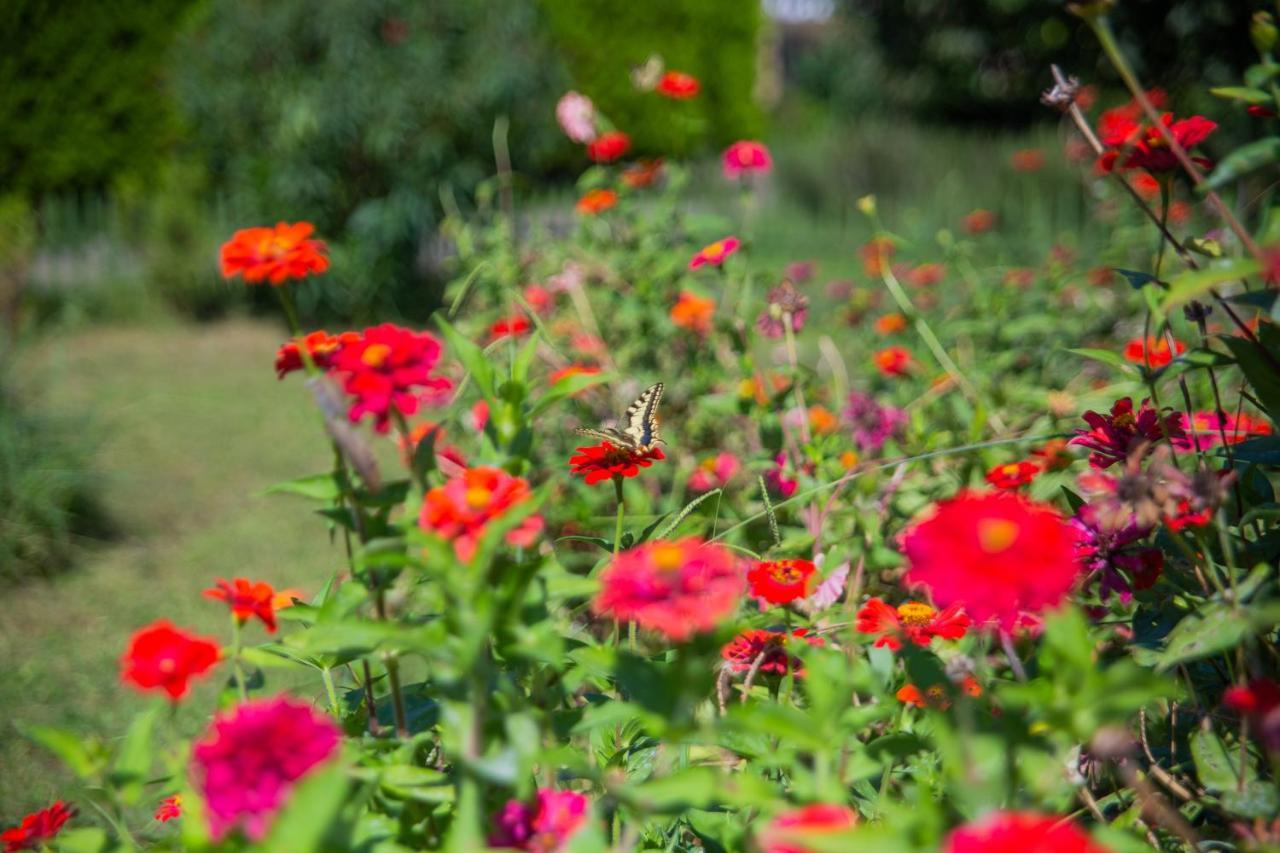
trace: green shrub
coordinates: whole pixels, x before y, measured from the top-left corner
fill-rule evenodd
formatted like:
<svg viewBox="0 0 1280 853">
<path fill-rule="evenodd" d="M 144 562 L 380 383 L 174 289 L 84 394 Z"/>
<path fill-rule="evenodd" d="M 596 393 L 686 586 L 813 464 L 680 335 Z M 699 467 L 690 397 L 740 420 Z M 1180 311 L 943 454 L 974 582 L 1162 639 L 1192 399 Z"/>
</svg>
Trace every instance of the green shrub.
<svg viewBox="0 0 1280 853">
<path fill-rule="evenodd" d="M 684 155 L 710 143 L 722 145 L 737 139 L 759 136 L 763 120 L 753 95 L 760 19 L 759 4 L 737 0 L 667 0 L 651 3 L 601 2 L 597 0 L 543 0 L 541 5 L 578 89 L 591 97 L 617 127 L 629 133 L 638 152 Z M 627 69 L 641 66 L 652 54 L 661 56 L 667 68 L 684 71 L 697 77 L 703 86 L 698 98 L 678 103 L 635 89 Z"/>
</svg>

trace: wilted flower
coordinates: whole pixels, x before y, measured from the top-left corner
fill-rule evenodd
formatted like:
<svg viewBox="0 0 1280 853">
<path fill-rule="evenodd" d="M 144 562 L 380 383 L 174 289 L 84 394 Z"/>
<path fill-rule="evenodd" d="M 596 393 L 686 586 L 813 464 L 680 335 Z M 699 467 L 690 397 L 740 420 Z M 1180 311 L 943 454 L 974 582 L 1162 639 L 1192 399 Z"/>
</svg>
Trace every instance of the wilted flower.
<svg viewBox="0 0 1280 853">
<path fill-rule="evenodd" d="M 852 426 L 852 439 L 859 449 L 865 452 L 878 452 L 890 438 L 900 435 L 906 424 L 908 419 L 905 411 L 889 405 L 882 405 L 869 395 L 854 391 L 849 394 L 847 405 L 843 412 L 843 417 Z"/>
<path fill-rule="evenodd" d="M 293 224 L 280 222 L 274 227 L 258 227 L 238 230 L 220 249 L 220 268 L 224 279 L 242 275 L 246 283 L 254 284 L 266 281 L 273 285 L 280 285 L 291 279 L 301 279 L 313 273 L 324 273 L 329 265 L 324 242 L 309 238 L 315 227 L 306 221 Z"/>
<path fill-rule="evenodd" d="M 817 262 L 810 260 L 802 260 L 800 261 L 793 261 L 787 264 L 784 269 L 784 278 L 796 284 L 804 284 L 814 278 L 817 268 Z"/>
<path fill-rule="evenodd" d="M 574 207 L 579 214 L 590 216 L 597 215 L 614 207 L 617 202 L 617 194 L 614 190 L 597 188 L 589 191 L 578 199 Z"/>
<path fill-rule="evenodd" d="M 652 461 L 662 461 L 665 457 L 660 447 L 655 447 L 642 451 L 617 446 L 610 442 L 604 441 L 600 445 L 576 448 L 577 455 L 570 457 L 571 474 L 584 476 L 586 484 L 591 485 L 616 478 L 630 478 L 638 475 L 639 469 L 651 467 Z"/>
<path fill-rule="evenodd" d="M 1164 367 L 1170 363 L 1176 355 L 1180 355 L 1187 349 L 1183 343 L 1175 340 L 1172 350 L 1169 341 L 1165 338 L 1155 338 L 1149 337 L 1145 339 L 1134 339 L 1127 342 L 1123 355 L 1126 360 L 1137 364 L 1144 365 L 1149 369 Z"/>
<path fill-rule="evenodd" d="M 1030 484 L 1041 471 L 1040 466 L 1035 462 L 1024 460 L 994 466 L 986 472 L 985 478 L 988 483 L 998 489 L 1005 490 L 1012 490 Z"/>
<path fill-rule="evenodd" d="M 453 386 L 449 379 L 431 374 L 443 352 L 439 341 L 427 332 L 416 332 L 387 323 L 364 330 L 357 339 L 343 345 L 334 358 L 333 369 L 342 374 L 344 391 L 355 398 L 347 416 L 355 423 L 366 413 L 374 416 L 376 430 L 381 433 L 389 431 L 392 408 L 405 416 L 412 416 L 423 402 L 435 402 Z"/>
<path fill-rule="evenodd" d="M 704 335 L 711 331 L 713 318 L 716 306 L 713 299 L 701 297 L 689 291 L 681 291 L 675 305 L 671 308 L 670 317 L 674 325 L 700 335 Z"/>
<path fill-rule="evenodd" d="M 873 353 L 873 361 L 876 367 L 882 375 L 889 377 L 903 376 L 909 372 L 913 362 L 910 352 L 902 346 L 890 346 Z"/>
<path fill-rule="evenodd" d="M 562 96 L 556 106 L 556 120 L 570 141 L 581 144 L 589 143 L 596 138 L 595 113 L 594 105 L 590 98 L 572 90 Z"/>
<path fill-rule="evenodd" d="M 694 76 L 680 71 L 670 70 L 665 72 L 657 84 L 654 91 L 666 97 L 679 100 L 684 100 L 696 97 L 700 90 L 700 83 Z"/>
<path fill-rule="evenodd" d="M 326 370 L 332 366 L 334 358 L 343 345 L 359 340 L 359 332 L 344 332 L 338 335 L 331 335 L 323 330 L 309 332 L 302 340 L 302 345 L 310 356 L 313 364 L 320 370 Z M 278 349 L 275 361 L 275 368 L 279 378 L 304 367 L 304 361 L 297 341 L 288 341 Z"/>
<path fill-rule="evenodd" d="M 675 642 L 683 641 L 696 634 L 710 632 L 736 609 L 745 587 L 742 569 L 734 554 L 722 546 L 691 537 L 675 541 L 653 541 L 619 553 L 600 576 L 601 590 L 591 605 L 594 613 L 623 621 L 635 621 L 640 627 L 656 631 Z"/>
<path fill-rule="evenodd" d="M 793 333 L 799 333 L 803 328 L 807 314 L 808 299 L 794 287 L 790 281 L 785 280 L 779 285 L 769 291 L 766 310 L 757 318 L 757 328 L 765 337 L 776 338 L 784 335 L 788 321 Z"/>
<path fill-rule="evenodd" d="M 492 831 L 487 841 L 488 846 L 542 853 L 553 853 L 563 849 L 565 844 L 586 824 L 590 803 L 586 796 L 572 791 L 556 791 L 549 788 L 539 788 L 534 804 L 511 799 L 494 818 Z"/>
<path fill-rule="evenodd" d="M 121 681 L 145 691 L 162 690 L 175 702 L 186 696 L 190 680 L 203 674 L 219 661 L 220 651 L 218 644 L 210 639 L 196 636 L 175 628 L 168 620 L 159 620 L 136 631 L 131 637 L 121 661 Z"/>
<path fill-rule="evenodd" d="M 620 131 L 608 131 L 600 135 L 588 144 L 586 150 L 588 158 L 597 163 L 610 163 L 622 157 L 630 148 L 630 139 L 628 135 Z"/>
<path fill-rule="evenodd" d="M 465 470 L 442 485 L 432 488 L 425 495 L 419 520 L 421 528 L 453 543 L 457 557 L 467 563 L 471 560 L 487 526 L 530 499 L 532 495 L 528 484 L 523 478 L 515 477 L 500 469 L 482 466 Z M 544 527 L 542 516 L 530 515 L 520 525 L 506 534 L 508 544 L 518 547 L 530 547 Z"/>
<path fill-rule="evenodd" d="M 772 161 L 769 150 L 764 144 L 757 141 L 744 140 L 733 143 L 722 154 L 722 166 L 725 177 L 731 180 L 755 174 L 765 174 L 772 169 Z"/>
<path fill-rule="evenodd" d="M 1032 286 L 1035 282 L 1037 274 L 1036 270 L 1032 268 L 1022 267 L 1007 270 L 1004 275 L 1002 281 L 1004 285 L 1018 288 L 1024 290 Z"/>
<path fill-rule="evenodd" d="M 192 776 L 204 800 L 209 832 L 218 841 L 237 828 L 252 841 L 263 839 L 277 811 L 284 805 L 299 780 L 338 751 L 341 731 L 331 720 L 300 701 L 285 697 L 244 702 L 216 716 L 203 738 L 195 742 L 192 749 Z"/>
<path fill-rule="evenodd" d="M 1109 853 L 1108 849 L 1095 843 L 1076 825 L 1057 816 L 1012 812 L 995 812 L 977 821 L 953 830 L 944 841 L 943 853 L 1065 853 Z"/>
<path fill-rule="evenodd" d="M 740 634 L 722 648 L 721 656 L 726 662 L 726 667 L 735 673 L 747 672 L 753 668 L 757 659 L 764 655 L 757 670 L 761 673 L 783 676 L 790 670 L 799 678 L 805 674 L 800 659 L 787 653 L 786 646 L 791 639 L 801 640 L 812 646 L 822 646 L 826 644 L 822 638 L 809 635 L 808 628 L 797 628 L 790 633 L 758 629 L 749 629 Z"/>
<path fill-rule="evenodd" d="M 806 841 L 817 841 L 821 843 L 823 838 L 846 832 L 856 826 L 859 815 L 847 806 L 832 804 L 813 804 L 778 813 L 758 834 L 756 840 L 762 853 L 809 853 L 813 849 L 806 845 Z M 822 849 L 831 849 L 825 844 Z"/>
<path fill-rule="evenodd" d="M 688 480 L 687 487 L 692 493 L 701 493 L 724 487 L 737 473 L 741 468 L 741 464 L 737 457 L 727 452 L 721 452 L 715 456 L 704 459 L 698 466 Z"/>
<path fill-rule="evenodd" d="M 1068 449 L 1070 442 L 1062 437 L 1048 440 L 1043 446 L 1031 450 L 1030 454 L 1045 471 L 1050 472 L 1064 470 L 1074 463 L 1075 458 Z"/>
<path fill-rule="evenodd" d="M 688 268 L 692 270 L 706 265 L 721 266 L 727 259 L 739 249 L 741 242 L 738 238 L 731 236 L 707 245 L 694 254 L 689 263 Z"/>
<path fill-rule="evenodd" d="M 784 559 L 780 560 L 756 562 L 747 574 L 751 595 L 772 605 L 783 605 L 809 596 L 821 579 L 812 561 L 800 559 Z"/>
<path fill-rule="evenodd" d="M 1095 468 L 1104 469 L 1124 460 L 1136 449 L 1142 446 L 1149 447 L 1167 436 L 1172 440 L 1185 438 L 1178 414 L 1173 413 L 1163 417 L 1144 399 L 1135 414 L 1131 398 L 1124 397 L 1114 403 L 1109 415 L 1103 415 L 1091 410 L 1084 413 L 1083 418 L 1089 426 L 1089 430 L 1075 430 L 1076 436 L 1068 443 L 1086 447 L 1092 451 L 1089 458 L 1090 465 Z"/>
<path fill-rule="evenodd" d="M 928 646 L 933 638 L 962 639 L 972 622 L 964 613 L 962 605 L 956 602 L 941 612 L 922 602 L 906 602 L 895 609 L 878 598 L 871 598 L 857 613 L 856 630 L 863 633 L 878 635 L 875 646 L 888 648 L 894 651 L 900 649 L 904 638 L 920 646 Z"/>
<path fill-rule="evenodd" d="M 18 826 L 5 829 L 0 835 L 0 844 L 3 844 L 5 853 L 13 853 L 24 850 L 44 850 L 59 833 L 64 825 L 76 812 L 60 799 L 44 809 L 25 815 Z"/>
<path fill-rule="evenodd" d="M 1022 610 L 1037 613 L 1061 603 L 1080 576 L 1080 564 L 1076 553 L 1077 533 L 1050 507 L 1011 493 L 965 492 L 937 504 L 926 517 L 911 524 L 900 539 L 909 565 L 906 582 L 928 586 L 935 601 L 944 607 L 961 602 L 977 625 L 996 624 L 1005 631 L 1011 630 Z"/>
</svg>

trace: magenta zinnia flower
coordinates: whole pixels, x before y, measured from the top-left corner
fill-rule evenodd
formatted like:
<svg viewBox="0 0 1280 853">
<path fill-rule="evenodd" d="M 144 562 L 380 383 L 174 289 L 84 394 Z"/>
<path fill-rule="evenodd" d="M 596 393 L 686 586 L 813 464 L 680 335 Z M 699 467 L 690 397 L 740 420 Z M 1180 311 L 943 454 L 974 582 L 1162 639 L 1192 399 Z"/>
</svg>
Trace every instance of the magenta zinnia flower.
<svg viewBox="0 0 1280 853">
<path fill-rule="evenodd" d="M 193 746 L 192 775 L 204 801 L 210 833 L 216 841 L 238 828 L 250 839 L 256 841 L 264 837 L 274 817 L 290 795 L 296 782 L 335 753 L 340 744 L 340 731 L 333 722 L 304 703 L 285 697 L 246 702 L 216 716 L 204 737 Z"/>
<path fill-rule="evenodd" d="M 768 148 L 761 142 L 749 140 L 734 142 L 722 154 L 722 164 L 725 177 L 731 180 L 754 174 L 763 174 L 769 172 L 772 166 L 772 161 Z"/>
<path fill-rule="evenodd" d="M 1076 430 L 1076 436 L 1068 443 L 1088 447 L 1092 452 L 1088 461 L 1092 467 L 1102 469 L 1123 461 L 1144 442 L 1153 444 L 1166 437 L 1173 440 L 1186 438 L 1178 414 L 1174 413 L 1162 417 L 1145 399 L 1135 414 L 1131 397 L 1125 397 L 1115 402 L 1108 416 L 1094 411 L 1087 411 L 1082 415 L 1090 430 Z"/>
<path fill-rule="evenodd" d="M 899 435 L 907 423 L 907 416 L 904 411 L 895 407 L 881 404 L 869 395 L 855 391 L 849 394 L 847 405 L 843 413 L 845 419 L 852 427 L 854 444 L 863 452 L 878 452 L 890 438 Z"/>
<path fill-rule="evenodd" d="M 538 790 L 536 803 L 531 804 L 516 800 L 508 801 L 494 819 L 494 827 L 488 839 L 488 846 L 546 853 L 561 850 L 568 840 L 586 824 L 589 803 L 588 798 L 580 793 L 543 788 Z"/>
<path fill-rule="evenodd" d="M 415 414 L 421 404 L 437 402 L 453 387 L 449 379 L 433 373 L 442 353 L 440 342 L 428 332 L 416 332 L 387 323 L 364 330 L 358 339 L 345 344 L 337 353 L 332 369 L 342 375 L 344 391 L 355 399 L 348 413 L 353 424 L 366 414 L 374 414 L 376 430 L 382 434 L 389 430 L 393 409 L 405 417 Z"/>
<path fill-rule="evenodd" d="M 1069 522 L 1079 534 L 1076 552 L 1088 574 L 1086 585 L 1099 581 L 1101 598 L 1105 601 L 1112 595 L 1118 595 L 1123 603 L 1128 604 L 1134 591 L 1150 588 L 1158 580 L 1163 568 L 1163 553 L 1156 547 L 1136 547 L 1135 543 L 1149 535 L 1151 528 L 1141 526 L 1131 513 L 1127 524 L 1117 530 L 1103 522 L 1103 514 L 1095 504 L 1084 504 Z"/>
</svg>

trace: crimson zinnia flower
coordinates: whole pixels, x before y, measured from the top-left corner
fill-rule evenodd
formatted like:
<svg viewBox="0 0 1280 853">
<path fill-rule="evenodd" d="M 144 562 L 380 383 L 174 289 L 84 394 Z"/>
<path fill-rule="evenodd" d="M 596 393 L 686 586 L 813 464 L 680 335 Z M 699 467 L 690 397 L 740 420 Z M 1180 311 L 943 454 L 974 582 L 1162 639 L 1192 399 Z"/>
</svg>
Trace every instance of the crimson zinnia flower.
<svg viewBox="0 0 1280 853">
<path fill-rule="evenodd" d="M 221 274 L 227 279 L 242 275 L 246 283 L 254 284 L 266 281 L 273 285 L 280 285 L 290 279 L 301 279 L 312 273 L 322 273 L 327 270 L 329 264 L 324 243 L 310 238 L 315 226 L 306 222 L 291 224 L 281 222 L 273 227 L 258 227 L 238 230 L 220 249 Z"/>
<path fill-rule="evenodd" d="M 824 837 L 846 832 L 858 823 L 858 814 L 847 806 L 831 804 L 813 804 L 778 813 L 759 833 L 756 840 L 762 853 L 808 853 L 812 849 L 804 843 L 809 840 L 821 841 Z M 825 845 L 822 849 L 831 849 Z"/>
<path fill-rule="evenodd" d="M 1040 472 L 1041 468 L 1036 462 L 1024 460 L 1011 463 L 997 465 L 988 470 L 985 476 L 986 481 L 996 488 L 1003 490 L 1013 490 L 1031 483 Z"/>
<path fill-rule="evenodd" d="M 808 635 L 808 628 L 793 629 L 790 635 L 784 632 L 755 629 L 749 629 L 740 634 L 722 648 L 721 655 L 729 669 L 734 673 L 748 672 L 763 652 L 764 657 L 758 671 L 783 676 L 790 670 L 795 672 L 797 677 L 803 677 L 804 671 L 800 659 L 786 653 L 785 646 L 790 639 L 802 640 L 812 646 L 824 646 L 823 638 Z"/>
<path fill-rule="evenodd" d="M 630 148 L 630 139 L 627 134 L 617 130 L 606 132 L 598 136 L 586 146 L 587 155 L 593 162 L 602 163 L 610 163 L 622 157 Z"/>
<path fill-rule="evenodd" d="M 575 208 L 578 213 L 584 215 L 597 215 L 614 207 L 617 202 L 617 194 L 614 190 L 597 188 L 589 191 L 577 200 Z"/>
<path fill-rule="evenodd" d="M 1172 413 L 1163 417 L 1144 399 L 1135 414 L 1131 397 L 1117 399 L 1108 416 L 1089 410 L 1082 415 L 1090 430 L 1075 429 L 1076 435 L 1068 444 L 1084 446 L 1090 449 L 1089 463 L 1093 468 L 1104 469 L 1123 461 L 1144 442 L 1154 444 L 1167 436 L 1170 440 L 1185 439 L 1178 413 Z"/>
<path fill-rule="evenodd" d="M 162 800 L 158 806 L 154 814 L 154 820 L 164 823 L 182 816 L 181 795 L 173 795 Z"/>
<path fill-rule="evenodd" d="M 591 605 L 594 613 L 621 621 L 635 621 L 640 627 L 653 630 L 674 641 L 683 641 L 696 634 L 710 632 L 736 609 L 745 585 L 741 566 L 732 552 L 721 546 L 691 537 L 675 541 L 653 541 L 619 553 L 601 575 L 601 590 Z"/>
<path fill-rule="evenodd" d="M 690 99 L 696 96 L 700 90 L 700 82 L 693 76 L 684 72 L 672 70 L 665 72 L 655 88 L 658 94 L 674 99 L 681 100 Z"/>
<path fill-rule="evenodd" d="M 871 598 L 857 613 L 856 630 L 863 633 L 879 635 L 874 645 L 896 651 L 901 648 L 903 637 L 920 646 L 928 646 L 934 637 L 946 639 L 961 639 L 972 623 L 964 613 L 962 604 L 956 603 L 939 612 L 926 603 L 909 602 L 894 608 L 877 598 Z"/>
<path fill-rule="evenodd" d="M 465 470 L 442 485 L 432 488 L 425 496 L 419 520 L 420 527 L 453 543 L 457 557 L 467 563 L 471 560 L 487 525 L 531 498 L 531 492 L 527 481 L 497 468 L 482 466 Z M 506 535 L 506 541 L 513 546 L 527 547 L 532 545 L 543 528 L 543 519 L 538 515 L 531 515 Z"/>
<path fill-rule="evenodd" d="M 160 620 L 136 631 L 131 638 L 121 661 L 122 667 L 121 680 L 143 690 L 164 690 L 174 702 L 186 696 L 190 679 L 202 674 L 214 666 L 219 659 L 220 649 L 216 642 L 181 631 L 166 620 Z"/>
<path fill-rule="evenodd" d="M 1022 611 L 1037 613 L 1061 603 L 1078 579 L 1081 567 L 1076 551 L 1077 535 L 1053 508 L 1012 493 L 966 492 L 937 504 L 928 516 L 912 524 L 902 536 L 902 547 L 909 564 L 906 582 L 928 586 L 934 600 L 944 607 L 963 602 L 969 614 L 979 626 L 995 622 L 1002 630 L 1011 631 Z"/>
<path fill-rule="evenodd" d="M 18 826 L 5 829 L 0 835 L 0 843 L 4 844 L 4 853 L 16 853 L 16 851 L 42 849 L 55 838 L 65 824 L 76 812 L 60 799 L 46 808 L 26 815 Z"/>
<path fill-rule="evenodd" d="M 1181 355 L 1186 349 L 1185 344 L 1175 340 L 1172 350 L 1167 338 L 1155 338 L 1149 337 L 1145 339 L 1131 339 L 1126 345 L 1124 352 L 1124 358 L 1128 361 L 1143 365 L 1150 369 L 1163 367 L 1169 364 L 1176 355 Z"/>
<path fill-rule="evenodd" d="M 1057 816 L 1014 812 L 997 812 L 952 831 L 944 842 L 943 853 L 1051 853 L 1110 853 L 1106 848 L 1093 842 L 1088 835 L 1074 824 Z"/>
<path fill-rule="evenodd" d="M 432 374 L 442 352 L 441 343 L 428 332 L 416 332 L 388 323 L 363 330 L 358 339 L 344 345 L 338 350 L 333 367 L 344 376 L 344 390 L 356 399 L 349 411 L 349 419 L 356 423 L 365 413 L 374 415 L 376 432 L 384 433 L 389 430 L 392 407 L 406 417 L 413 415 L 421 403 L 434 401 L 453 387 L 450 379 Z"/>
<path fill-rule="evenodd" d="M 225 602 L 238 622 L 242 625 L 251 617 L 256 616 L 261 620 L 269 633 L 274 633 L 277 629 L 275 617 L 276 601 L 276 592 L 270 584 L 262 581 L 255 583 L 245 578 L 235 578 L 233 583 L 221 578 L 217 580 L 214 587 L 203 591 L 203 595 L 208 598 Z"/>
<path fill-rule="evenodd" d="M 820 580 L 814 563 L 801 559 L 785 559 L 781 560 L 757 562 L 748 572 L 747 579 L 753 596 L 775 605 L 785 604 L 809 596 Z"/>
<path fill-rule="evenodd" d="M 345 345 L 360 340 L 359 332 L 344 332 L 334 336 L 320 329 L 309 333 L 301 341 L 316 368 L 326 370 L 331 367 L 337 352 Z M 288 341 L 278 349 L 275 361 L 275 368 L 279 378 L 304 367 L 304 361 L 297 341 Z"/>
<path fill-rule="evenodd" d="M 553 853 L 562 849 L 569 839 L 585 825 L 589 808 L 588 798 L 580 793 L 542 788 L 537 791 L 536 803 L 531 804 L 516 800 L 508 801 L 494 818 L 492 831 L 488 839 L 488 846 L 542 853 Z"/>
<path fill-rule="evenodd" d="M 614 478 L 630 478 L 638 475 L 639 469 L 651 467 L 652 461 L 660 461 L 666 459 L 661 449 L 656 446 L 642 452 L 617 446 L 607 441 L 598 445 L 576 448 L 577 455 L 570 457 L 571 474 L 584 476 L 585 484 L 592 485 Z"/>
<path fill-rule="evenodd" d="M 722 165 L 725 178 L 735 179 L 754 174 L 765 174 L 771 170 L 772 162 L 769 149 L 761 142 L 749 140 L 742 140 L 732 144 L 722 154 Z"/>
<path fill-rule="evenodd" d="M 334 722 L 304 703 L 287 697 L 248 701 L 216 716 L 204 736 L 192 746 L 192 776 L 204 800 L 209 832 L 217 842 L 238 827 L 252 842 L 263 839 L 277 811 L 284 805 L 298 780 L 337 751 L 342 735 Z"/>
<path fill-rule="evenodd" d="M 1108 116 L 1106 123 L 1100 126 L 1100 140 L 1108 149 L 1101 157 L 1098 164 L 1101 171 L 1110 172 L 1117 168 L 1124 169 L 1140 168 L 1154 174 L 1174 172 L 1181 166 L 1158 127 L 1141 125 L 1133 115 L 1116 113 Z M 1216 131 L 1218 124 L 1201 116 L 1195 116 L 1177 121 L 1169 112 L 1161 115 L 1161 122 L 1184 151 L 1189 151 L 1201 143 Z M 1197 157 L 1192 160 L 1204 166 L 1211 165 L 1210 161 Z"/>
<path fill-rule="evenodd" d="M 721 266 L 727 258 L 736 252 L 741 245 L 741 241 L 737 237 L 730 236 L 705 246 L 692 256 L 688 268 L 692 270 L 706 265 Z"/>
</svg>

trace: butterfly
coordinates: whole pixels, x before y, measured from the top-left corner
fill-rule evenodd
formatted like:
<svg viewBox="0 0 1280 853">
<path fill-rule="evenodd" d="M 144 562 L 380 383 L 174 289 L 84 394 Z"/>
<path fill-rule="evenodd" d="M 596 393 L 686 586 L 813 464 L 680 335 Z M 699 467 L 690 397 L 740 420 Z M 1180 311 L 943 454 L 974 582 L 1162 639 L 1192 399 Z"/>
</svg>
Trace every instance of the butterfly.
<svg viewBox="0 0 1280 853">
<path fill-rule="evenodd" d="M 578 433 L 602 439 L 621 449 L 637 452 L 647 452 L 656 445 L 665 443 L 658 433 L 659 423 L 657 411 L 665 386 L 661 383 L 656 383 L 645 390 L 627 409 L 619 424 L 620 428 L 604 428 L 599 429 L 577 428 Z"/>
<path fill-rule="evenodd" d="M 633 86 L 640 91 L 653 91 L 662 77 L 664 69 L 664 63 L 661 55 L 651 54 L 641 66 L 633 67 L 630 73 Z"/>
</svg>

